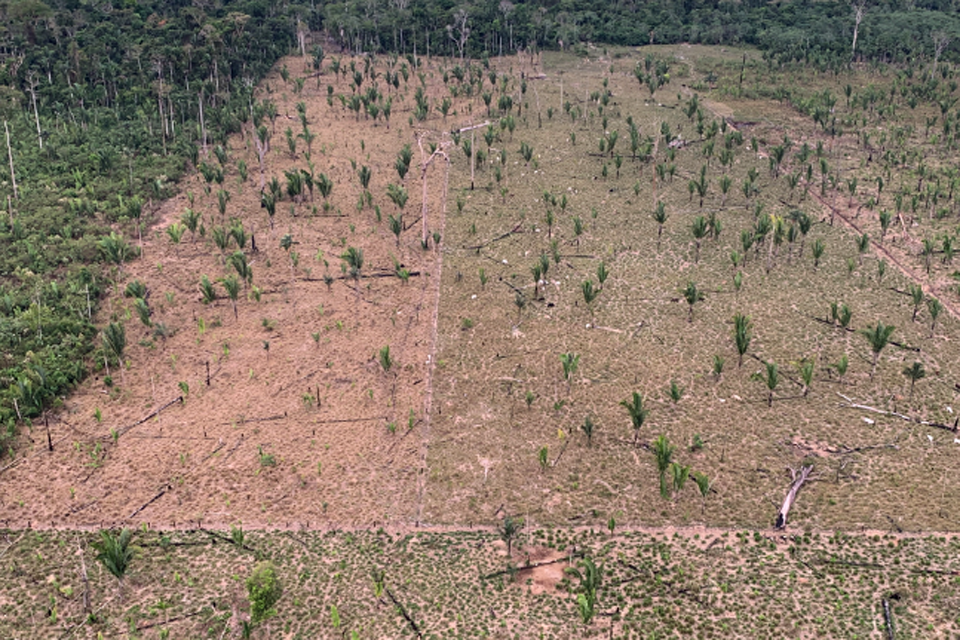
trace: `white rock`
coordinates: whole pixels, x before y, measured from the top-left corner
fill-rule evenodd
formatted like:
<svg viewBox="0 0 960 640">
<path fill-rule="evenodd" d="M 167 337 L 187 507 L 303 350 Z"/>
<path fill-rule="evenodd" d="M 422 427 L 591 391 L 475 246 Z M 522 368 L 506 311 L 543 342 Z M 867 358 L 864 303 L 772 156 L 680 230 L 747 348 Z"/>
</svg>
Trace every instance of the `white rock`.
<svg viewBox="0 0 960 640">
<path fill-rule="evenodd" d="M 866 417 L 862 417 L 862 420 L 867 424 L 871 425 L 875 424 L 875 421 L 871 419 Z"/>
</svg>

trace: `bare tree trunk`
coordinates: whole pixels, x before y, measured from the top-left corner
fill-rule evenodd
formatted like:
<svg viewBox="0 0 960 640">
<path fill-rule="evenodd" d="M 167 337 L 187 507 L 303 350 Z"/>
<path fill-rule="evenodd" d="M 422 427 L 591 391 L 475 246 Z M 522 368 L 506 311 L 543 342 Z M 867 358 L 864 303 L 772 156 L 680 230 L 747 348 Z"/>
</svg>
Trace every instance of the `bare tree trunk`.
<svg viewBox="0 0 960 640">
<path fill-rule="evenodd" d="M 6 137 L 6 141 L 11 178 L 14 200 L 19 198 L 15 174 L 10 137 L 9 129 L 7 120 L 4 120 L 4 125 Z"/>
<path fill-rule="evenodd" d="M 203 153 L 205 158 L 207 157 L 207 139 L 203 108 L 203 94 L 201 90 L 199 96 L 199 115 L 201 128 L 202 146 Z"/>
<path fill-rule="evenodd" d="M 421 175 L 422 187 L 422 208 L 421 212 L 422 224 L 422 244 L 426 245 L 428 238 L 428 204 L 427 200 L 428 196 L 428 192 L 426 178 L 429 165 L 429 160 L 424 160 L 423 162 Z"/>
<path fill-rule="evenodd" d="M 856 47 L 859 27 L 863 19 L 866 4 L 866 0 L 856 0 L 852 5 L 854 10 L 855 26 L 853 34 L 851 56 L 853 60 L 855 57 Z"/>
<path fill-rule="evenodd" d="M 39 145 L 39 150 L 43 149 L 42 135 L 38 112 L 36 96 L 36 82 L 35 78 L 32 74 L 29 80 L 29 89 L 34 113 Z"/>
<path fill-rule="evenodd" d="M 789 469 L 792 475 L 793 481 L 778 514 L 775 527 L 782 530 L 786 525 L 788 512 L 792 506 L 801 487 L 806 481 L 813 468 L 812 464 L 801 467 L 799 477 L 795 469 Z"/>
</svg>

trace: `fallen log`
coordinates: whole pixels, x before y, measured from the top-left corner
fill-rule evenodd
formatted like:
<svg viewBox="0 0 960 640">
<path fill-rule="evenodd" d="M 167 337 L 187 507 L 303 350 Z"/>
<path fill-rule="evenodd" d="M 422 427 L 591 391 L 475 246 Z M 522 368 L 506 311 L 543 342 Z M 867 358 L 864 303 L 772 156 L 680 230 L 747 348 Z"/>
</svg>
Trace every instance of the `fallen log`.
<svg viewBox="0 0 960 640">
<path fill-rule="evenodd" d="M 167 408 L 175 404 L 183 402 L 183 396 L 179 396 L 176 398 L 168 402 L 138 421 L 132 424 L 117 430 L 115 434 L 110 436 L 111 438 L 118 439 L 119 437 L 135 427 L 140 425 L 146 422 L 152 418 L 158 415 Z"/>
<path fill-rule="evenodd" d="M 201 609 L 201 610 L 179 616 L 161 621 L 152 622 L 136 628 L 137 631 L 143 631 L 161 625 L 167 625 L 174 622 L 177 622 L 201 615 L 205 613 L 205 609 Z"/>
<path fill-rule="evenodd" d="M 792 476 L 792 483 L 778 514 L 775 526 L 778 529 L 783 529 L 786 525 L 788 512 L 792 506 L 801 487 L 806 482 L 814 465 L 806 465 L 801 467 L 799 475 L 795 469 L 789 468 Z"/>
<path fill-rule="evenodd" d="M 152 504 L 158 500 L 170 490 L 172 489 L 172 485 L 168 484 L 149 500 L 134 511 L 128 516 L 128 520 L 132 518 L 144 510 Z"/>
<path fill-rule="evenodd" d="M 840 407 L 851 408 L 867 411 L 887 416 L 896 417 L 909 422 L 940 429 L 956 433 L 960 424 L 960 417 L 955 422 L 953 426 L 949 425 L 920 419 L 896 412 L 884 410 L 874 407 L 857 403 L 849 397 L 837 392 L 838 395 L 846 401 L 838 404 Z"/>
<path fill-rule="evenodd" d="M 388 596 L 404 618 L 408 622 L 418 639 L 423 637 L 422 633 L 413 618 L 408 613 L 401 603 L 400 603 L 389 589 L 384 589 Z"/>
<path fill-rule="evenodd" d="M 890 609 L 889 601 L 885 598 L 882 600 L 887 634 L 888 640 L 895 640 L 895 631 L 893 625 L 892 615 Z"/>
<path fill-rule="evenodd" d="M 477 245 L 467 246 L 462 248 L 469 250 L 474 250 L 478 251 L 494 243 L 504 239 L 516 233 L 522 233 L 522 222 L 516 225 L 513 229 L 494 238 L 486 242 Z"/>
</svg>

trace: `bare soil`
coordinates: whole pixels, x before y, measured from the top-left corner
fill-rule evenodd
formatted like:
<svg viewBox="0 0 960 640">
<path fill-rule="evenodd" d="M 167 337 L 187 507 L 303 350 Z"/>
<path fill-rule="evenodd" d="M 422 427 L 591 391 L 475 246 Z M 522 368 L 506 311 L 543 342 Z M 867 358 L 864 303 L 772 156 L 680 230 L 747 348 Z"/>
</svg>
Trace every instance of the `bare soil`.
<svg viewBox="0 0 960 640">
<path fill-rule="evenodd" d="M 27 435 L 32 447 L 3 474 L 0 503 L 6 527 L 158 526 L 243 524 L 249 527 L 312 527 L 406 521 L 415 516 L 432 319 L 436 309 L 438 254 L 420 249 L 418 218 L 421 209 L 419 155 L 414 132 L 404 121 L 410 109 L 396 106 L 391 125 L 356 120 L 335 102 L 331 108 L 323 97 L 329 77 L 319 86 L 309 81 L 299 97 L 274 73 L 257 95 L 275 102 L 279 112 L 264 173 L 285 185 L 284 171 L 308 168 L 303 139 L 291 158 L 282 133 L 288 126 L 300 131 L 295 105 L 302 100 L 311 129 L 317 134 L 312 153 L 316 174 L 325 173 L 335 184 L 326 208 L 318 191 L 302 203 L 279 202 L 273 227 L 260 203 L 259 174 L 251 130 L 230 139 L 224 189 L 231 192 L 225 218 L 218 211 L 216 182 L 208 195 L 200 174 L 187 179 L 177 196 L 163 203 L 154 215 L 160 222 L 144 236 L 142 258 L 126 266 L 118 287 L 138 279 L 147 286 L 153 322 L 165 325 L 173 335 L 161 340 L 132 313 L 132 300 L 114 293 L 104 305 L 101 321 L 123 320 L 127 331 L 126 368 L 113 372 L 114 388 L 104 386 L 105 370 L 91 377 L 48 422 L 54 452 L 48 452 L 45 426 L 35 426 Z M 250 286 L 244 287 L 235 313 L 217 279 L 233 271 L 210 239 L 214 226 L 229 226 L 232 220 L 241 220 L 248 235 L 247 254 L 261 298 L 257 301 Z M 402 144 L 410 144 L 416 154 L 407 179 L 406 231 L 398 243 L 384 220 L 397 209 L 383 196 L 388 182 L 400 183 L 392 164 Z M 176 248 L 164 232 L 189 206 L 202 213 L 207 238 L 184 237 Z M 383 212 L 380 224 L 372 207 L 356 208 L 362 192 L 352 161 L 372 169 L 370 188 Z M 349 245 L 363 250 L 365 262 L 358 282 L 341 270 L 341 255 Z M 443 168 L 440 162 L 427 174 L 430 204 L 440 214 Z M 204 273 L 215 283 L 219 300 L 202 305 L 198 282 Z M 387 345 L 395 365 L 385 373 L 376 356 Z M 240 186 L 235 164 L 242 159 L 249 168 L 248 180 Z M 181 396 L 183 400 L 139 425 L 139 421 Z M 395 275 L 397 262 L 412 274 L 406 283 Z M 283 63 L 298 70 L 304 62 L 293 57 Z M 279 242 L 290 233 L 293 246 L 284 251 Z M 340 79 L 335 88 L 350 92 Z"/>
</svg>

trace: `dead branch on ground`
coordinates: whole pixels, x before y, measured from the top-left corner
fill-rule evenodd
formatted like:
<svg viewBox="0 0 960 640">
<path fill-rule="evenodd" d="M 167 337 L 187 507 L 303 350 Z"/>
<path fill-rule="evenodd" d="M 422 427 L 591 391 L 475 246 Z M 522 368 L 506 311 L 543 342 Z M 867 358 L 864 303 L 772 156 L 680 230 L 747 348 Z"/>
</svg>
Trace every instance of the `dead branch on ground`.
<svg viewBox="0 0 960 640">
<path fill-rule="evenodd" d="M 881 409 L 867 405 L 860 404 L 856 402 L 849 397 L 837 392 L 837 395 L 841 397 L 845 402 L 838 403 L 840 407 L 858 409 L 892 417 L 896 417 L 909 422 L 940 429 L 956 433 L 960 424 L 960 418 L 958 418 L 952 426 L 946 424 L 924 420 L 896 412 Z"/>
</svg>

